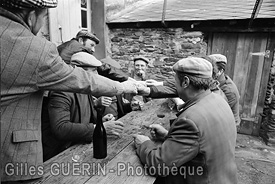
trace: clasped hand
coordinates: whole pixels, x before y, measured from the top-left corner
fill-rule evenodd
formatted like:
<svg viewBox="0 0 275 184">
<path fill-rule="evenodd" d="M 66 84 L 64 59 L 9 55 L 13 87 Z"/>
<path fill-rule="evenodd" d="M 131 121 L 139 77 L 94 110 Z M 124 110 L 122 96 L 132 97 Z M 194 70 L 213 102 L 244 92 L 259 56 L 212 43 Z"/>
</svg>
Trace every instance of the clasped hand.
<svg viewBox="0 0 275 184">
<path fill-rule="evenodd" d="M 149 126 L 150 130 L 150 134 L 152 138 L 152 140 L 157 141 L 164 141 L 166 136 L 167 136 L 168 132 L 165 128 L 158 124 L 153 124 Z M 147 136 L 135 134 L 133 135 L 134 139 L 136 148 L 138 147 L 144 142 L 148 140 L 150 140 L 151 139 Z"/>
</svg>

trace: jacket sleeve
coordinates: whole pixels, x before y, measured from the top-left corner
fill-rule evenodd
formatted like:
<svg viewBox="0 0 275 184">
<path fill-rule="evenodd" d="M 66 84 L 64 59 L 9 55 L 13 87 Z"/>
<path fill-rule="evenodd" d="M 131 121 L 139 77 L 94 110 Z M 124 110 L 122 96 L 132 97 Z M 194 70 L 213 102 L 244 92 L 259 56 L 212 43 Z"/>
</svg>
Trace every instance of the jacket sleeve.
<svg viewBox="0 0 275 184">
<path fill-rule="evenodd" d="M 158 171 L 157 175 L 163 176 L 167 176 L 169 174 L 164 167 L 168 167 L 170 172 L 172 167 L 177 166 L 175 167 L 180 167 L 185 163 L 191 160 L 198 154 L 199 150 L 199 132 L 195 124 L 191 120 L 185 119 L 181 119 L 176 121 L 170 129 L 167 137 L 165 141 L 160 146 L 156 146 L 152 141 L 147 141 L 142 144 L 138 147 L 137 152 L 140 158 L 142 163 L 147 165 L 148 167 L 161 168 L 156 170 Z"/>
<path fill-rule="evenodd" d="M 127 80 L 128 80 L 128 76 L 120 70 L 115 68 L 110 65 L 105 63 L 101 66 L 97 68 L 98 73 L 103 76 L 116 81 L 123 82 Z"/>
<path fill-rule="evenodd" d="M 163 86 L 154 86 L 150 87 L 150 92 L 149 97 L 154 98 L 161 98 L 178 97 L 177 88 L 176 90 L 175 81 L 174 79 L 168 79 L 164 82 Z"/>
<path fill-rule="evenodd" d="M 94 129 L 94 127 L 92 123 L 87 123 L 71 122 L 70 120 L 71 115 L 70 111 L 72 102 L 72 97 L 62 92 L 52 92 L 49 97 L 49 102 L 48 107 L 50 123 L 51 129 L 53 133 L 59 140 L 68 141 L 92 141 L 92 137 Z"/>
<path fill-rule="evenodd" d="M 99 75 L 87 72 L 81 68 L 77 67 L 73 68 L 73 67 L 66 64 L 65 63 L 58 54 L 57 50 L 54 44 L 50 43 L 46 43 L 44 50 L 39 63 L 35 72 L 37 77 L 36 81 L 36 85 L 38 89 L 58 91 L 74 92 L 79 93 L 84 93 L 91 94 L 97 96 L 113 96 L 117 95 L 122 94 L 123 90 L 123 86 L 119 82 L 108 79 Z"/>
</svg>

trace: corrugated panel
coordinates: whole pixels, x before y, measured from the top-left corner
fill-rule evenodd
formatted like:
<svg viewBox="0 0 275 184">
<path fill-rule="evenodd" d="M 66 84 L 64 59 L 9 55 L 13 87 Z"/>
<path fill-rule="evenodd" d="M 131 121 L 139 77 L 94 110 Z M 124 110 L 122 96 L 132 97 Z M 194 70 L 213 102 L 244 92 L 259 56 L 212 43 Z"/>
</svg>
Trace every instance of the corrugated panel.
<svg viewBox="0 0 275 184">
<path fill-rule="evenodd" d="M 173 21 L 204 20 L 211 20 L 234 19 L 250 19 L 256 0 L 192 0 L 167 0 L 166 21 Z M 164 0 L 156 0 L 136 8 L 129 12 L 108 22 L 116 23 L 123 22 L 133 22 L 156 21 L 160 21 L 162 17 L 163 4 Z M 263 2 L 257 18 L 275 18 L 275 0 L 264 0 Z"/>
</svg>

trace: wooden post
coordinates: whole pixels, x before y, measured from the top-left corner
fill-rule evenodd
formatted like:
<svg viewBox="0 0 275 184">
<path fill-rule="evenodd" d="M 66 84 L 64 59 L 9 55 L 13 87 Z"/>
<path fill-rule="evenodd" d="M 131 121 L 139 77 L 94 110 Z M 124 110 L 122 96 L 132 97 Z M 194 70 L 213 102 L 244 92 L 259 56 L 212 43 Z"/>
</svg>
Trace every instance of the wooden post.
<svg viewBox="0 0 275 184">
<path fill-rule="evenodd" d="M 97 59 L 101 59 L 106 57 L 106 52 L 107 54 L 106 47 L 106 41 L 105 41 L 107 38 L 107 30 L 105 19 L 106 21 L 105 0 L 92 0 L 92 30 L 100 40 L 100 43 L 96 46 L 95 50 L 95 54 L 94 54 Z"/>
</svg>

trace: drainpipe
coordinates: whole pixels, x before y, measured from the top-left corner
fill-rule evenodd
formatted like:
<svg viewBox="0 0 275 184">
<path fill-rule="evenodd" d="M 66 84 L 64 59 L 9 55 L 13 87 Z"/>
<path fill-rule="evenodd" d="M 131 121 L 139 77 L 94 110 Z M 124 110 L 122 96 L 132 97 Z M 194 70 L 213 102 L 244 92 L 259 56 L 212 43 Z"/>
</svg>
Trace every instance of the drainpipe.
<svg viewBox="0 0 275 184">
<path fill-rule="evenodd" d="M 164 0 L 163 7 L 162 17 L 162 21 L 161 22 L 164 27 L 166 27 L 165 20 L 166 12 L 167 4 L 167 0 Z"/>
</svg>

